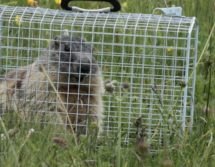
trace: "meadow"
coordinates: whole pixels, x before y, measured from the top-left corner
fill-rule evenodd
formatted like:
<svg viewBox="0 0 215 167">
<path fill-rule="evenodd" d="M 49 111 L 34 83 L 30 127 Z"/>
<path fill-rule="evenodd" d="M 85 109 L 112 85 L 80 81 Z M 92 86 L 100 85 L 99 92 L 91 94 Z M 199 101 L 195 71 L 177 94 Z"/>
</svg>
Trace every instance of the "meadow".
<svg viewBox="0 0 215 167">
<path fill-rule="evenodd" d="M 44 126 L 39 123 L 25 123 L 21 122 L 17 115 L 9 111 L 7 114 L 1 115 L 0 134 L 0 166 L 18 166 L 22 167 L 29 166 L 101 166 L 108 167 L 121 166 L 126 167 L 155 166 L 172 167 L 193 166 L 210 167 L 215 166 L 214 135 L 214 125 L 215 119 L 214 115 L 215 105 L 215 78 L 214 61 L 215 63 L 214 30 L 210 39 L 208 39 L 215 22 L 215 0 L 172 0 L 167 2 L 168 6 L 181 6 L 183 10 L 182 15 L 189 17 L 196 17 L 199 25 L 198 48 L 198 63 L 196 69 L 196 82 L 194 108 L 194 116 L 192 128 L 181 129 L 181 122 L 174 120 L 180 117 L 178 114 L 173 117 L 173 123 L 168 128 L 158 125 L 159 119 L 157 112 L 160 105 L 167 107 L 176 102 L 182 96 L 181 92 L 183 85 L 176 88 L 174 93 L 167 89 L 173 83 L 167 84 L 165 100 L 159 103 L 160 95 L 155 93 L 154 98 L 158 100 L 152 109 L 157 109 L 153 117 L 142 118 L 137 104 L 141 104 L 144 110 L 143 114 L 147 115 L 150 94 L 146 91 L 146 98 L 141 101 L 137 98 L 141 98 L 139 92 L 143 83 L 140 76 L 143 59 L 139 58 L 142 53 L 141 47 L 134 49 L 136 57 L 132 59 L 132 37 L 128 36 L 125 40 L 128 47 L 124 48 L 116 42 L 114 46 L 108 45 L 103 48 L 99 34 L 94 34 L 94 51 L 97 61 L 104 62 L 100 64 L 103 74 L 104 79 L 119 80 L 121 83 L 131 81 L 134 83 L 134 87 L 129 89 L 122 102 L 116 96 L 118 92 L 113 95 L 104 95 L 103 99 L 107 109 L 116 112 L 111 113 L 110 120 L 105 120 L 105 126 L 109 127 L 110 132 L 108 137 L 105 136 L 97 138 L 92 131 L 97 131 L 97 127 L 90 124 L 88 133 L 84 136 L 79 136 L 77 144 L 74 137 L 68 132 L 64 132 L 51 124 Z M 11 55 L 1 60 L 2 66 L 1 72 L 2 76 L 7 70 L 11 70 L 18 66 L 24 66 L 30 63 L 27 56 L 19 56 L 27 53 L 31 53 L 33 62 L 38 56 L 40 51 L 33 48 L 45 48 L 50 38 L 59 32 L 58 29 L 62 29 L 60 24 L 53 26 L 53 31 L 48 31 L 48 22 L 41 27 L 46 31 L 40 31 L 41 25 L 35 23 L 31 25 L 23 20 L 23 22 L 16 25 L 12 32 L 3 28 L 3 34 L 10 34 L 12 37 L 8 43 L 7 39 L 2 39 L 2 55 Z M 120 13 L 136 13 L 151 14 L 154 8 L 159 7 L 165 7 L 164 0 L 135 0 L 131 1 L 127 0 L 120 0 L 122 8 Z M 91 9 L 106 7 L 111 5 L 105 2 L 79 2 L 73 1 L 70 5 Z M 36 6 L 43 8 L 57 9 L 61 10 L 58 0 L 38 0 Z M 11 1 L 1 0 L 0 5 L 19 6 L 26 7 L 30 1 L 24 0 Z M 77 35 L 83 35 L 79 32 L 84 29 L 85 33 L 93 31 L 102 32 L 101 28 L 94 29 L 90 26 L 81 28 L 81 24 L 75 27 L 75 31 Z M 149 49 L 144 52 L 148 57 L 144 63 L 148 65 L 148 69 L 145 73 L 151 74 L 152 72 L 150 56 L 154 49 Z M 32 26 L 31 29 L 26 28 L 25 33 L 30 35 L 31 41 L 25 38 L 25 34 L 20 35 L 20 40 L 16 38 L 20 24 L 24 27 L 28 27 Z M 118 110 L 122 115 L 122 141 L 118 134 Z M 154 132 L 158 131 L 162 133 L 161 137 L 158 133 L 149 133 L 148 127 L 143 127 L 139 124 L 149 124 L 149 120 L 153 126 Z M 114 40 L 111 36 L 104 36 L 103 40 L 107 43 L 115 40 L 120 43 L 122 39 L 118 35 Z M 145 89 L 151 91 L 151 81 L 149 77 L 144 80 Z M 104 49 L 104 53 L 118 53 L 112 59 L 105 54 L 101 56 L 100 52 Z M 165 72 L 170 81 L 173 72 L 167 68 Z M 169 114 L 163 115 L 164 125 L 168 124 Z M 84 36 L 89 41 L 93 36 L 89 33 Z M 132 60 L 135 65 L 132 72 L 129 64 Z M 170 38 L 167 42 L 168 47 L 175 41 Z M 69 21 L 63 28 L 72 29 Z M 163 49 L 158 49 L 155 54 L 162 55 Z M 126 58 L 122 59 L 121 50 L 125 53 L 127 53 Z M 170 57 L 166 64 L 169 68 L 172 62 Z M 152 45 L 154 41 L 149 39 L 145 44 Z M 161 75 L 161 70 L 154 71 L 154 75 Z M 136 43 L 137 47 L 143 42 L 141 38 Z M 181 48 L 185 47 L 183 41 L 178 43 Z M 158 76 L 156 83 L 159 87 L 161 81 Z M 179 69 L 185 64 L 179 61 L 178 66 Z M 39 32 L 42 39 L 39 43 L 37 41 Z M 162 65 L 163 60 L 159 58 L 157 64 Z M 119 26 L 116 33 L 123 33 Z M 120 76 L 121 67 L 125 77 Z M 127 30 L 126 34 L 132 34 L 133 31 Z M 136 80 L 131 80 L 133 74 L 135 74 Z M 188 84 L 189 88 L 188 90 L 192 91 L 191 84 Z M 7 49 L 6 47 L 10 42 L 11 48 Z M 187 109 L 189 114 L 190 107 L 187 103 Z M 183 51 L 178 51 L 177 54 L 182 55 Z M 184 75 L 178 69 L 178 75 Z M 129 138 L 129 142 L 124 142 L 125 138 Z M 143 35 L 138 30 L 136 35 Z M 162 40 L 157 39 L 157 43 L 162 43 Z M 111 28 L 104 33 L 112 32 Z M 186 128 L 190 120 L 186 120 Z M 170 48 L 169 54 L 174 54 Z M 167 96 L 173 93 L 175 97 Z M 131 109 L 132 114 L 125 109 Z M 122 142 L 119 148 L 118 140 Z M 189 75 L 193 74 L 191 69 Z M 29 45 L 34 47 L 29 49 Z M 206 106 L 210 107 L 206 111 Z M 17 46 L 23 46 L 19 49 Z M 117 64 L 111 64 L 112 61 Z M 160 137 L 159 141 L 156 136 Z M 18 17 L 16 21 L 20 21 Z M 14 60 L 13 56 L 17 56 Z M 105 116 L 109 116 L 107 112 Z M 190 66 L 193 66 L 192 61 Z M 174 45 L 172 49 L 176 48 Z"/>
</svg>

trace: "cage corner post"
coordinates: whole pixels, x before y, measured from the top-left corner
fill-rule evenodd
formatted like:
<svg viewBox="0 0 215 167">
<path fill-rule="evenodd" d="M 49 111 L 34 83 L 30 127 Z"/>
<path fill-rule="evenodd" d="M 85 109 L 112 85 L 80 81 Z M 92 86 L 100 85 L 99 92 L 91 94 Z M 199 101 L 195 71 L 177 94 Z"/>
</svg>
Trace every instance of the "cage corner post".
<svg viewBox="0 0 215 167">
<path fill-rule="evenodd" d="M 187 83 L 186 88 L 185 86 L 184 91 L 183 108 L 183 120 L 182 129 L 184 130 L 186 126 L 186 118 L 187 114 L 186 110 L 187 102 L 188 89 L 189 73 L 189 68 L 190 56 L 191 44 L 192 34 L 193 28 L 195 24 L 195 18 L 193 18 L 191 24 L 190 22 L 190 26 L 188 30 L 187 40 L 187 44 L 186 61 L 185 74 L 185 78 L 184 82 Z M 192 122 L 192 117 L 191 120 L 190 127 Z M 191 109 L 193 108 L 192 106 Z M 192 114 L 192 109 L 191 112 Z M 188 127 L 189 129 L 189 124 Z"/>
<path fill-rule="evenodd" d="M 2 72 L 2 45 L 1 41 L 2 43 L 2 39 L 3 33 L 2 35 L 3 27 L 2 29 L 3 22 L 2 24 L 3 20 L 1 18 L 0 16 L 0 82 L 2 78 L 1 70 Z"/>
<path fill-rule="evenodd" d="M 195 90 L 196 74 L 196 69 L 195 69 L 197 61 L 198 45 L 198 38 L 199 26 L 197 18 L 195 18 L 195 50 L 193 64 L 193 69 L 194 71 L 192 81 L 192 93 L 191 97 L 192 96 L 191 102 L 192 106 L 191 104 L 190 118 L 191 118 L 189 127 L 189 131 L 192 132 L 193 119 L 194 113 L 194 104 L 195 106 L 194 102 Z"/>
</svg>

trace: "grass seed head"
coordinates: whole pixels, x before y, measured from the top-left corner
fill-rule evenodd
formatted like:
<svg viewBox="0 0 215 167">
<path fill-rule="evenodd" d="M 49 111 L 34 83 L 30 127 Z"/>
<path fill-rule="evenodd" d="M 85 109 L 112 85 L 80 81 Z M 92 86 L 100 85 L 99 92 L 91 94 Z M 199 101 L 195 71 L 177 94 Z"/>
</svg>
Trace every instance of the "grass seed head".
<svg viewBox="0 0 215 167">
<path fill-rule="evenodd" d="M 115 86 L 113 84 L 109 83 L 108 82 L 105 86 L 105 88 L 106 92 L 110 93 L 114 93 L 113 92 L 115 88 Z"/>
<path fill-rule="evenodd" d="M 148 143 L 145 141 L 140 141 L 137 146 L 138 152 L 139 154 L 143 155 L 147 152 L 148 148 Z"/>
<path fill-rule="evenodd" d="M 99 125 L 95 122 L 91 122 L 91 127 L 93 128 L 97 128 L 98 126 Z"/>
<path fill-rule="evenodd" d="M 147 98 L 145 95 L 143 98 L 142 96 L 142 102 L 146 102 Z"/>
<path fill-rule="evenodd" d="M 203 108 L 204 113 L 205 112 L 207 111 L 211 114 L 214 114 L 214 110 L 206 106 Z"/>
<path fill-rule="evenodd" d="M 173 167 L 173 164 L 171 160 L 170 159 L 166 159 L 162 161 L 164 162 L 161 163 L 161 167 Z"/>
<path fill-rule="evenodd" d="M 187 84 L 184 82 L 180 82 L 179 84 L 181 87 L 182 88 L 186 87 Z"/>
<path fill-rule="evenodd" d="M 123 84 L 123 88 L 126 89 L 128 89 L 130 86 L 128 82 L 124 82 Z"/>
<path fill-rule="evenodd" d="M 208 67 L 212 65 L 212 61 L 209 59 L 205 61 L 205 66 L 209 66 Z"/>
<path fill-rule="evenodd" d="M 62 147 L 65 148 L 67 148 L 67 140 L 63 139 L 59 137 L 56 137 L 52 139 Z"/>
<path fill-rule="evenodd" d="M 138 128 L 140 128 L 142 125 L 141 121 L 142 117 L 139 117 L 139 119 L 138 117 L 134 123 L 134 125 Z"/>
<path fill-rule="evenodd" d="M 112 81 L 109 79 L 108 78 L 105 82 L 105 84 L 110 83 Z"/>
<path fill-rule="evenodd" d="M 31 7 L 38 7 L 38 2 L 37 1 L 33 1 L 33 4 L 32 2 Z"/>
</svg>

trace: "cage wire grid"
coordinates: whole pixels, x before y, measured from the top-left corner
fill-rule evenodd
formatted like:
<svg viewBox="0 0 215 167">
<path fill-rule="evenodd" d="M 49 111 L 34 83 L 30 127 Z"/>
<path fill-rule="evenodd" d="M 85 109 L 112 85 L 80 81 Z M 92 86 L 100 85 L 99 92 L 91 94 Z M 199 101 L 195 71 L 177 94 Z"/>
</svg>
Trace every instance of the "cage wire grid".
<svg viewBox="0 0 215 167">
<path fill-rule="evenodd" d="M 89 59 L 90 62 L 81 62 L 82 58 L 72 66 L 78 65 L 80 70 L 68 75 L 68 81 L 61 82 L 60 76 L 65 74 L 61 72 L 52 69 L 53 62 L 48 59 L 46 71 L 50 75 L 57 75 L 57 79 L 55 83 L 57 91 L 61 84 L 76 85 L 77 92 L 71 92 L 69 85 L 63 92 L 66 94 L 77 96 L 77 101 L 70 102 L 67 97 L 64 104 L 67 109 L 71 109 L 71 105 L 75 106 L 73 125 L 77 131 L 78 126 L 87 126 L 80 124 L 79 116 L 86 116 L 92 106 L 96 110 L 104 109 L 103 129 L 105 134 L 109 137 L 110 132 L 117 132 L 119 127 L 118 122 L 118 102 L 114 99 L 112 95 L 102 90 L 104 85 L 101 80 L 115 80 L 119 83 L 120 87 L 118 94 L 124 93 L 121 88 L 124 82 L 128 82 L 130 86 L 127 91 L 127 95 L 122 102 L 122 131 L 126 132 L 125 141 L 132 139 L 135 135 L 136 129 L 133 123 L 138 117 L 143 116 L 142 122 L 146 127 L 146 133 L 148 138 L 153 137 L 152 141 L 161 142 L 162 134 L 162 130 L 157 131 L 157 127 L 163 122 L 162 114 L 167 115 L 170 110 L 173 117 L 168 119 L 168 123 L 161 126 L 170 126 L 178 123 L 183 129 L 187 127 L 192 127 L 194 107 L 195 79 L 195 71 L 190 81 L 180 96 L 181 89 L 180 82 L 187 83 L 189 76 L 194 69 L 197 57 L 198 27 L 197 21 L 195 17 L 180 17 L 143 14 L 105 13 L 73 12 L 38 8 L 20 7 L 0 6 L 0 46 L 1 80 L 5 80 L 5 75 L 14 70 L 15 72 L 13 81 L 18 82 L 20 79 L 19 73 L 20 67 L 29 66 L 33 63 L 40 60 L 41 55 L 46 51 L 49 56 L 53 50 L 46 47 L 56 41 L 53 37 L 67 34 L 73 37 L 75 36 L 86 39 L 89 44 L 93 47 L 93 55 L 97 61 L 101 72 L 99 73 L 93 73 L 91 69 L 98 64 Z M 47 78 L 41 81 L 39 77 L 39 72 L 38 67 L 35 71 L 35 77 L 32 81 L 27 77 L 21 79 L 25 82 L 35 82 L 37 86 L 32 89 L 36 97 L 42 92 L 44 96 L 51 93 L 54 98 L 46 103 L 52 103 L 53 108 L 49 110 L 36 110 L 47 115 L 50 113 L 57 113 L 60 105 L 57 95 L 50 89 L 50 85 Z M 89 76 L 89 81 L 86 83 L 72 83 L 70 79 L 76 74 L 80 81 L 82 73 L 82 66 L 90 67 Z M 85 57 L 92 54 L 85 55 L 83 47 L 85 42 L 79 40 L 80 49 L 76 51 L 70 50 L 70 56 L 74 54 Z M 64 114 L 64 121 L 60 122 L 56 120 L 51 122 L 57 126 L 61 124 L 66 127 L 69 123 Z M 103 102 L 91 104 L 91 100 L 92 96 L 99 97 Z M 8 88 L 3 86 L 4 93 L 0 100 L 5 101 L 6 97 L 5 93 Z M 46 88 L 39 91 L 38 83 L 43 82 Z M 38 97 L 33 100 L 35 104 L 45 102 Z M 87 99 L 84 104 L 79 97 L 86 95 Z M 71 62 L 64 62 L 65 66 L 69 65 L 69 71 L 71 71 Z M 19 90 L 17 84 L 13 89 L 16 95 Z M 99 78 L 98 82 L 92 83 L 94 76 Z M 89 89 L 83 93 L 82 88 L 88 85 Z M 3 105 L 1 114 L 5 115 L 6 109 Z M 35 112 L 36 108 L 28 108 L 28 112 Z M 21 101 L 15 94 L 12 100 Z M 49 120 L 43 119 L 42 124 L 50 123 Z M 83 106 L 86 107 L 86 111 L 79 112 Z M 178 98 L 178 103 L 172 110 L 172 107 Z M 61 54 L 61 47 L 65 47 L 60 45 L 58 54 Z M 27 68 L 27 73 L 33 69 Z M 21 100 L 32 101 L 26 98 Z M 92 90 L 99 88 L 97 92 Z M 63 63 L 58 60 L 57 64 Z M 72 43 L 69 40 L 65 42 Z"/>
</svg>

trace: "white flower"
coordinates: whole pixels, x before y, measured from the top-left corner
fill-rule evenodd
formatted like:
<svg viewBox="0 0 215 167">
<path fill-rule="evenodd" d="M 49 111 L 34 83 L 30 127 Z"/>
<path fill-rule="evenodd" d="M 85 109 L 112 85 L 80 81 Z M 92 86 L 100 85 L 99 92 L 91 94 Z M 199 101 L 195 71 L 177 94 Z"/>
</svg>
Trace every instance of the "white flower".
<svg viewBox="0 0 215 167">
<path fill-rule="evenodd" d="M 15 131 L 14 129 L 9 129 L 8 132 L 9 135 L 13 134 Z"/>
<path fill-rule="evenodd" d="M 64 35 L 69 35 L 68 29 L 65 29 Z"/>
<path fill-rule="evenodd" d="M 35 131 L 34 130 L 32 127 L 29 131 L 29 134 Z"/>
<path fill-rule="evenodd" d="M 116 83 L 117 84 L 119 83 L 115 80 L 112 81 L 108 79 L 108 80 L 105 81 L 105 88 L 106 92 L 111 93 L 113 93 L 114 89 L 115 91 L 116 86 L 114 84 Z"/>
<path fill-rule="evenodd" d="M 132 98 L 132 102 L 138 102 L 139 98 L 137 96 L 133 96 Z"/>
<path fill-rule="evenodd" d="M 35 129 L 31 128 L 28 133 L 26 137 L 29 138 L 34 131 L 34 130 Z"/>
<path fill-rule="evenodd" d="M 2 141 L 6 139 L 6 136 L 3 134 L 1 134 L 1 139 Z"/>
</svg>

